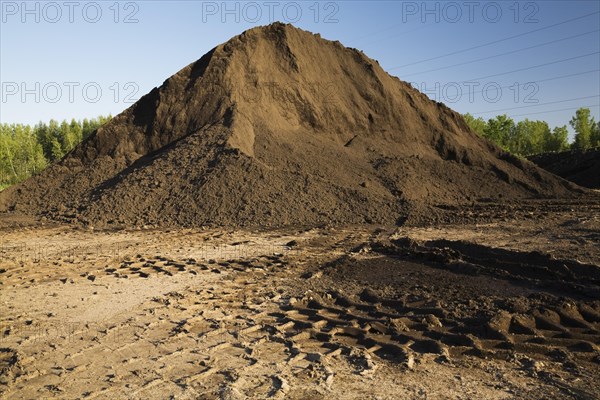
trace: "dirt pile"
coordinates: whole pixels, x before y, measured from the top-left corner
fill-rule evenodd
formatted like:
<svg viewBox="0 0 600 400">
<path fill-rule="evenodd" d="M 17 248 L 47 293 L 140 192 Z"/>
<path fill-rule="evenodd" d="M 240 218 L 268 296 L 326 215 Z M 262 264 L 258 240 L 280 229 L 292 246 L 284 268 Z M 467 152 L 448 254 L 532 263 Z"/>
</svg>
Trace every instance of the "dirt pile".
<svg viewBox="0 0 600 400">
<path fill-rule="evenodd" d="M 529 160 L 546 170 L 584 187 L 591 188 L 600 189 L 600 148 L 584 151 L 578 150 L 555 153 L 550 153 L 542 154 L 530 157 Z"/>
<path fill-rule="evenodd" d="M 153 224 L 186 226 L 212 224 L 269 226 L 295 224 L 344 223 L 395 223 L 405 221 L 435 205 L 471 204 L 479 199 L 509 200 L 532 197 L 571 197 L 579 188 L 505 152 L 471 132 L 459 114 L 431 100 L 405 82 L 391 76 L 361 52 L 288 25 L 277 23 L 247 31 L 210 51 L 199 60 L 178 72 L 100 129 L 60 161 L 37 176 L 0 194 L 0 210 L 13 210 L 86 223 Z"/>
</svg>

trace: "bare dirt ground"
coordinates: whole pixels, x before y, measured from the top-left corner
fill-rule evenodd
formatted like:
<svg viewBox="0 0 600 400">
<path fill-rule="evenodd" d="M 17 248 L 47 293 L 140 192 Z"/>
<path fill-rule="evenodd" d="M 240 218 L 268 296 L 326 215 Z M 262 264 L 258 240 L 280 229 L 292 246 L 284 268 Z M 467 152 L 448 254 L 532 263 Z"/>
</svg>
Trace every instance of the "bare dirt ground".
<svg viewBox="0 0 600 400">
<path fill-rule="evenodd" d="M 96 231 L 69 225 L 53 225 L 5 215 L 0 222 L 0 397 L 8 399 L 77 398 L 186 399 L 241 398 L 455 399 L 600 399 L 600 204 L 548 203 L 526 205 L 486 223 L 448 224 L 434 228 L 358 227 L 255 231 L 200 229 Z"/>
</svg>

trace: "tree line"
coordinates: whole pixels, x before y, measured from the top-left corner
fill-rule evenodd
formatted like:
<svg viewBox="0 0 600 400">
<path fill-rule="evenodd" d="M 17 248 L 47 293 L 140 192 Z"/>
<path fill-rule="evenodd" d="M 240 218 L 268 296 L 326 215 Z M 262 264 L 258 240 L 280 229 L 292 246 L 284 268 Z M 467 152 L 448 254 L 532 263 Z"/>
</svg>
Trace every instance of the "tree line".
<svg viewBox="0 0 600 400">
<path fill-rule="evenodd" d="M 49 164 L 60 159 L 99 127 L 111 119 L 110 115 L 90 119 L 63 121 L 52 120 L 48 123 L 39 123 L 33 126 L 21 124 L 0 124 L 0 189 L 22 181 L 44 169 Z M 482 118 L 476 118 L 468 113 L 463 116 L 473 131 L 497 144 L 504 149 L 516 155 L 527 156 L 540 153 L 562 151 L 570 149 L 585 149 L 600 146 L 600 125 L 592 118 L 589 108 L 579 108 L 569 123 L 576 133 L 573 143 L 569 143 L 567 125 L 551 128 L 545 121 L 526 119 L 517 123 L 506 115 L 499 115 L 486 121 Z"/>
<path fill-rule="evenodd" d="M 569 144 L 567 126 L 558 126 L 551 129 L 547 122 L 543 121 L 526 119 L 517 123 L 505 114 L 497 116 L 486 121 L 482 117 L 476 118 L 468 113 L 463 116 L 473 131 L 495 143 L 504 149 L 516 155 L 527 156 L 547 152 L 555 152 L 573 149 L 583 150 L 600 146 L 600 124 L 594 120 L 588 108 L 579 108 L 569 122 L 575 133 L 574 141 Z"/>
<path fill-rule="evenodd" d="M 0 124 L 0 190 L 8 186 L 22 181 L 44 169 L 49 164 L 60 159 L 99 127 L 111 119 L 111 115 L 88 119 L 78 120 L 72 119 L 69 123 L 66 119 L 61 122 L 51 119 L 49 123 L 39 123 L 33 126 L 21 124 Z"/>
</svg>

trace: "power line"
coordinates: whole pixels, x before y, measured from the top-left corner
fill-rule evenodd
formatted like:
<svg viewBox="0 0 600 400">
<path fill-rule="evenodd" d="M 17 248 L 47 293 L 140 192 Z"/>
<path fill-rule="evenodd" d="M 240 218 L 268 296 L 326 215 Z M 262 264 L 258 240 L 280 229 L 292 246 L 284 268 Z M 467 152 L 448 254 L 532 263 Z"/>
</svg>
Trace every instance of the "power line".
<svg viewBox="0 0 600 400">
<path fill-rule="evenodd" d="M 477 62 L 494 58 L 523 51 L 555 43 L 572 39 L 600 31 L 600 29 L 595 30 L 568 37 L 546 42 L 540 44 L 511 51 L 494 55 L 460 63 L 447 66 L 418 72 L 405 75 L 402 76 L 405 77 L 427 73 L 455 67 Z"/>
<path fill-rule="evenodd" d="M 512 88 L 519 87 L 536 83 L 546 82 L 550 81 L 563 79 L 593 73 L 600 72 L 600 69 L 586 71 L 570 74 L 547 78 L 535 81 L 531 81 L 519 84 L 517 83 L 510 85 L 495 87 L 492 89 L 499 89 Z M 474 91 L 470 93 L 473 94 L 483 93 L 484 89 Z M 491 89 L 487 88 L 489 89 L 485 89 L 486 92 Z"/>
<path fill-rule="evenodd" d="M 528 82 L 523 83 L 518 85 L 519 87 L 522 86 L 533 83 L 538 83 L 567 78 L 575 76 L 578 76 L 595 72 L 600 72 L 600 69 L 596 69 L 594 70 L 586 71 L 572 74 L 564 75 L 556 77 L 548 78 L 540 80 Z M 511 85 L 504 86 L 498 87 L 501 89 L 514 87 L 515 85 Z M 481 89 L 483 90 L 474 91 L 473 94 L 480 93 L 481 93 L 485 90 Z"/>
<path fill-rule="evenodd" d="M 485 76 L 462 81 L 465 82 L 475 81 L 479 80 L 494 77 L 523 71 L 559 63 L 573 60 L 586 57 L 597 54 L 600 54 L 600 51 L 590 53 L 586 54 L 567 58 L 554 61 L 533 66 L 518 69 L 506 72 L 495 74 Z"/>
<path fill-rule="evenodd" d="M 560 109 L 550 110 L 535 112 L 519 114 L 515 115 L 511 115 L 511 117 L 517 117 L 530 115 L 547 113 L 565 111 L 571 110 L 575 110 L 581 108 L 586 108 L 599 107 L 600 105 L 600 104 L 595 104 L 591 105 L 587 105 L 585 106 L 573 107 Z"/>
<path fill-rule="evenodd" d="M 596 72 L 600 72 L 600 69 L 591 70 L 576 73 L 547 78 L 541 80 L 525 82 L 520 84 L 516 83 L 510 85 L 495 87 L 492 89 L 499 89 L 512 88 L 519 87 L 535 83 L 547 82 L 550 81 L 563 79 L 587 74 Z M 473 94 L 483 93 L 484 89 L 471 92 Z M 484 90 L 487 92 L 490 88 Z M 418 90 L 418 86 L 414 88 Z M 411 84 L 413 83 L 408 83 Z"/>
<path fill-rule="evenodd" d="M 593 96 L 588 96 L 576 98 L 561 100 L 549 102 L 533 104 L 524 106 L 520 106 L 508 108 L 492 110 L 488 111 L 473 113 L 473 115 L 492 113 L 511 110 L 518 109 L 534 107 L 545 105 L 555 104 L 560 103 L 573 101 L 600 97 L 600 95 L 591 95 Z"/>
<path fill-rule="evenodd" d="M 600 13 L 600 11 L 596 11 L 585 15 L 573 18 L 560 22 L 526 32 L 519 34 L 515 35 L 474 46 L 468 48 L 455 51 L 434 57 L 398 66 L 390 68 L 388 69 L 391 70 L 401 68 L 426 62 L 446 57 L 448 56 L 462 53 L 479 48 L 513 39 L 544 30 L 561 25 L 588 17 Z"/>
<path fill-rule="evenodd" d="M 533 83 L 538 83 L 543 82 L 560 79 L 570 77 L 577 76 L 590 73 L 596 72 L 600 72 L 600 69 L 596 69 L 594 70 L 586 71 L 572 74 L 564 75 L 556 77 L 548 78 L 530 82 Z"/>
</svg>

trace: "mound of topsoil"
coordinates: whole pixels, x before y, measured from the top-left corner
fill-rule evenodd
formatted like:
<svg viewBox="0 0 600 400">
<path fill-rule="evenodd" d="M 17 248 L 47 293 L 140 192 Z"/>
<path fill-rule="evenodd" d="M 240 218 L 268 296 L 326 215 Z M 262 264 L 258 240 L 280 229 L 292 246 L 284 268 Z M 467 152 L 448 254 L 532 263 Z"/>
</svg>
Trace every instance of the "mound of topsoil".
<svg viewBox="0 0 600 400">
<path fill-rule="evenodd" d="M 589 150 L 576 150 L 557 153 L 549 153 L 532 156 L 528 159 L 540 167 L 550 172 L 577 184 L 589 188 L 600 189 L 600 148 Z"/>
<path fill-rule="evenodd" d="M 0 194 L 0 209 L 97 224 L 112 223 L 135 225 L 151 224 L 188 226 L 211 225 L 254 226 L 310 225 L 314 224 L 397 223 L 427 211 L 428 206 L 469 204 L 482 198 L 511 200 L 532 197 L 574 197 L 578 187 L 505 152 L 470 131 L 460 115 L 385 72 L 378 63 L 356 50 L 288 25 L 277 23 L 245 31 L 178 72 L 100 129 L 61 160 L 37 176 Z"/>
</svg>

